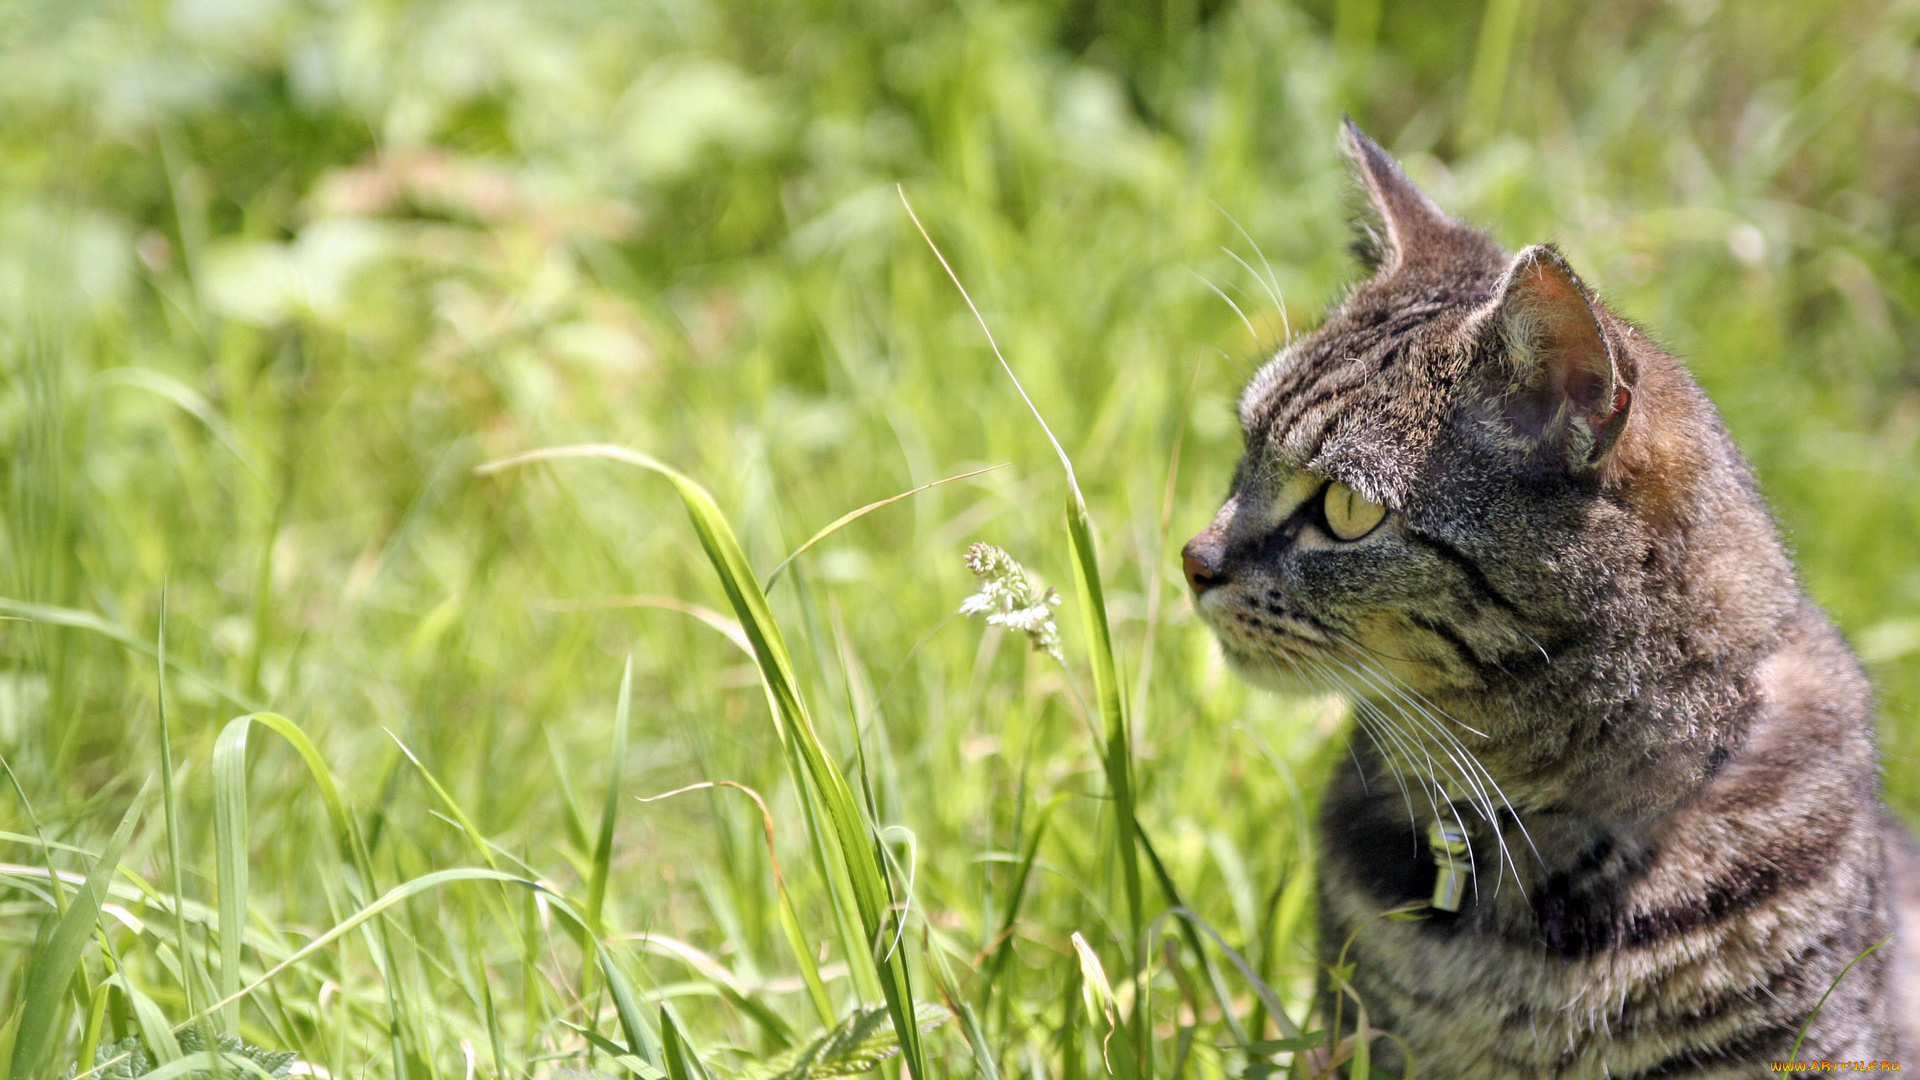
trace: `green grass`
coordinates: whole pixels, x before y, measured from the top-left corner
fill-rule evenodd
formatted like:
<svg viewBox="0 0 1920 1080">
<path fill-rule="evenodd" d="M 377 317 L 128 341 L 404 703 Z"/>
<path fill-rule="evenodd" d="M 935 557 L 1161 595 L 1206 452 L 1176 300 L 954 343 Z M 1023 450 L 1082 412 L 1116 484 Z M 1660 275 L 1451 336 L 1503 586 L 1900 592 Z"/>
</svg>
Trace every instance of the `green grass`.
<svg viewBox="0 0 1920 1080">
<path fill-rule="evenodd" d="M 343 1076 L 813 1075 L 877 1064 L 887 1077 L 1259 1076 L 1313 1030 L 1310 809 L 1341 735 L 1337 705 L 1250 693 L 1225 672 L 1186 603 L 1176 549 L 1212 512 L 1238 452 L 1230 401 L 1265 349 L 1314 320 L 1351 276 L 1337 120 L 1349 110 L 1440 200 L 1515 245 L 1551 238 L 1623 310 L 1686 356 L 1753 460 L 1814 592 L 1859 647 L 1880 687 L 1889 795 L 1920 819 L 1920 198 L 1912 183 L 1920 16 L 1894 5 L 1191 3 L 651 2 L 278 5 L 128 1 L 0 11 L 0 389 L 0 759 L 0 1077 L 50 1077 L 138 1035 L 148 1061 L 254 1076 L 229 1034 Z M 1000 545 L 1060 592 L 1064 663 L 956 610 L 977 585 L 961 557 L 973 541 Z M 1052 436 L 1035 420 L 900 194 L 969 294 Z M 636 456 L 480 468 L 537 451 L 595 444 Z"/>
</svg>

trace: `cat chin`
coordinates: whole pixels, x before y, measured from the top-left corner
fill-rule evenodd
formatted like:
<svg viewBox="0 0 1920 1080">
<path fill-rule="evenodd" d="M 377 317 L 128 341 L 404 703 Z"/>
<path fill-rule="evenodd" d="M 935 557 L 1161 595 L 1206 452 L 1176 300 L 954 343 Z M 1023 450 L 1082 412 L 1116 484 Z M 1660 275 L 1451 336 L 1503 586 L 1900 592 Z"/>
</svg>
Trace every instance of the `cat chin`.
<svg viewBox="0 0 1920 1080">
<path fill-rule="evenodd" d="M 1221 649 L 1229 667 L 1244 681 L 1256 687 L 1290 696 L 1320 697 L 1325 695 L 1326 687 L 1313 684 L 1301 675 L 1296 666 L 1300 661 L 1251 651 L 1222 640 Z"/>
</svg>

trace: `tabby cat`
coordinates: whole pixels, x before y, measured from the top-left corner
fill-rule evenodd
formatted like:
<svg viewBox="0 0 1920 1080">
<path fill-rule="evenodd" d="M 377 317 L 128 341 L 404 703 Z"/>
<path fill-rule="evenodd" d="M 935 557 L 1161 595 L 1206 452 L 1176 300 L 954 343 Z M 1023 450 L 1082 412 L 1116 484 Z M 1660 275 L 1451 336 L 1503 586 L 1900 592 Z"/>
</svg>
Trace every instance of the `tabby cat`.
<svg viewBox="0 0 1920 1080">
<path fill-rule="evenodd" d="M 1183 550 L 1187 579 L 1230 664 L 1253 682 L 1346 695 L 1360 734 L 1327 787 L 1320 814 L 1320 941 L 1327 966 L 1347 943 L 1351 987 L 1341 1011 L 1351 1031 L 1355 996 L 1367 1006 L 1375 1062 L 1441 1079 L 1753 1077 L 1787 1057 L 1804 1024 L 1800 1061 L 1899 1061 L 1920 1046 L 1920 855 L 1881 802 L 1868 682 L 1836 630 L 1802 590 L 1752 476 L 1706 397 L 1678 360 L 1600 303 L 1551 245 L 1508 254 L 1484 233 L 1447 216 L 1349 121 L 1344 136 L 1381 228 L 1362 229 L 1371 271 L 1314 331 L 1290 341 L 1253 379 L 1238 403 L 1246 447 L 1223 509 Z M 1424 905 L 1421 919 L 1380 918 L 1407 904 Z"/>
</svg>

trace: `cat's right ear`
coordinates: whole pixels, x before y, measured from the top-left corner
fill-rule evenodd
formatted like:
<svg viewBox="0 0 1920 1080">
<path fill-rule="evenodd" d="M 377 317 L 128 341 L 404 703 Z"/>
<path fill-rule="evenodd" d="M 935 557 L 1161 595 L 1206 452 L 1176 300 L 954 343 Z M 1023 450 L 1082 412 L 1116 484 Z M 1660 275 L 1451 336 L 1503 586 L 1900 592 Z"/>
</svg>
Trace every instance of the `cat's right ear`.
<svg viewBox="0 0 1920 1080">
<path fill-rule="evenodd" d="M 1369 202 L 1386 230 L 1383 238 L 1362 224 L 1356 247 L 1368 267 L 1391 272 L 1404 263 L 1417 260 L 1421 252 L 1440 250 L 1457 227 L 1431 199 L 1407 178 L 1395 161 L 1348 117 L 1343 120 L 1343 143 L 1368 193 Z"/>
<path fill-rule="evenodd" d="M 1537 244 L 1516 255 L 1495 289 L 1495 299 L 1477 318 L 1496 361 L 1489 371 L 1505 428 L 1531 448 L 1551 448 L 1577 468 L 1603 461 L 1625 427 L 1632 400 L 1631 391 L 1619 377 L 1613 346 L 1600 323 L 1586 289 L 1555 247 Z"/>
</svg>

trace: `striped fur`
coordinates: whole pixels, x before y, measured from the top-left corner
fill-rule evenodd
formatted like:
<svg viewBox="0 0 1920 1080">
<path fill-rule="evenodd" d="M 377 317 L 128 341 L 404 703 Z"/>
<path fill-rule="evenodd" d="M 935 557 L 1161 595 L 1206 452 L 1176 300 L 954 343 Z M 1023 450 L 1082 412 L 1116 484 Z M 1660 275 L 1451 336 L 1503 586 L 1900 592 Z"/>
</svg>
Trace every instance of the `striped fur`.
<svg viewBox="0 0 1920 1080">
<path fill-rule="evenodd" d="M 1880 801 L 1870 688 L 1838 633 L 1802 591 L 1750 473 L 1705 396 L 1680 363 L 1599 303 L 1550 247 L 1509 255 L 1484 234 L 1447 217 L 1350 124 L 1348 142 L 1383 229 L 1377 269 L 1314 331 L 1291 342 L 1257 374 L 1240 401 L 1247 448 L 1224 509 L 1184 552 L 1199 609 L 1237 670 L 1259 683 L 1346 695 L 1357 721 L 1352 753 L 1329 783 L 1322 809 L 1321 941 L 1329 961 L 1351 940 L 1352 983 L 1374 1026 L 1398 1037 L 1374 1045 L 1391 1066 L 1406 1047 L 1421 1077 L 1750 1077 L 1787 1053 L 1823 993 L 1835 988 L 1807 1030 L 1801 1060 L 1901 1060 L 1920 1033 L 1920 964 L 1897 926 L 1920 919 L 1920 855 Z M 1392 922 L 1381 913 L 1430 896 L 1435 868 L 1423 838 L 1435 817 L 1466 826 L 1475 876 L 1461 911 Z M 1334 535 L 1321 500 L 1335 481 L 1389 509 L 1382 525 L 1355 542 Z"/>
</svg>

